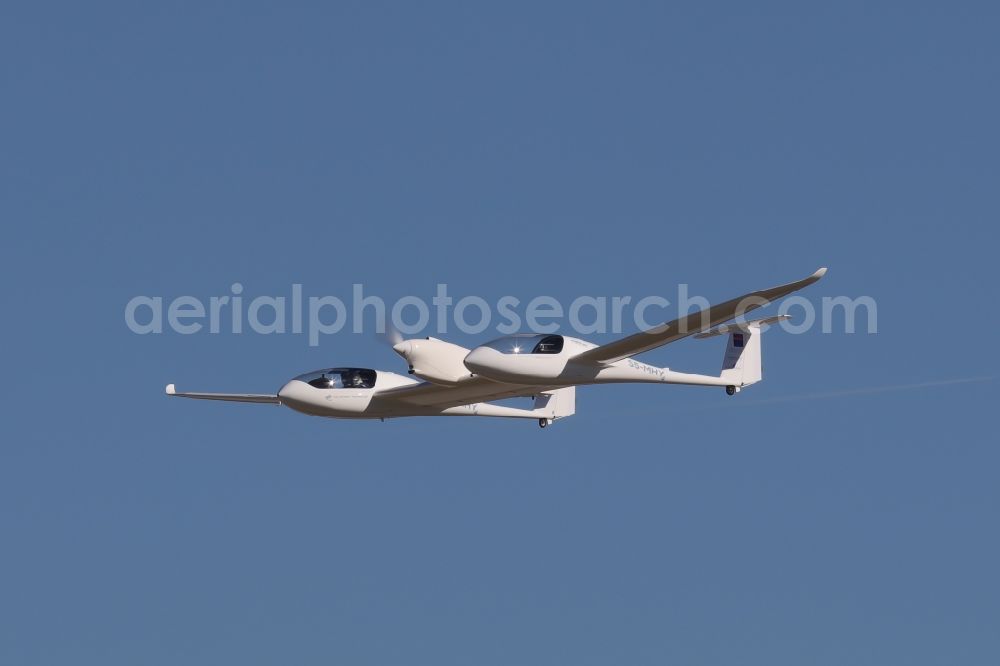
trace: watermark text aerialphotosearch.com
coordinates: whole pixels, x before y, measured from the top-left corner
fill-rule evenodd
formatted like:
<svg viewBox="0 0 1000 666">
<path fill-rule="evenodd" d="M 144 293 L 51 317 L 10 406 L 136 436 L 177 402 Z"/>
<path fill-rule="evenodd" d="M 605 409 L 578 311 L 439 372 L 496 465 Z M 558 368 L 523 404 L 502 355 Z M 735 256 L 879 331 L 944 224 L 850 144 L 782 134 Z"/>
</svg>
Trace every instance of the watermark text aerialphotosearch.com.
<svg viewBox="0 0 1000 666">
<path fill-rule="evenodd" d="M 666 321 L 710 308 L 710 303 L 705 297 L 690 294 L 687 283 L 679 285 L 673 301 L 661 295 L 628 296 L 582 295 L 567 302 L 545 294 L 524 298 L 509 295 L 490 300 L 471 294 L 456 298 L 449 294 L 447 284 L 438 284 L 434 295 L 429 298 L 411 295 L 389 301 L 375 294 L 366 294 L 362 284 L 352 284 L 350 297 L 304 294 L 302 284 L 292 284 L 285 295 L 247 295 L 241 282 L 231 284 L 227 293 L 206 298 L 187 295 L 169 297 L 138 295 L 128 301 L 123 311 L 127 327 L 136 334 L 158 334 L 169 331 L 179 334 L 286 334 L 305 335 L 310 347 L 319 345 L 322 337 L 348 331 L 355 333 L 382 333 L 394 329 L 405 335 L 445 335 L 453 329 L 472 336 L 494 331 L 501 336 L 520 332 L 541 333 L 566 332 L 587 335 L 650 329 Z M 877 304 L 871 296 L 823 296 L 818 304 L 797 294 L 780 301 L 777 313 L 792 316 L 779 324 L 787 333 L 803 333 L 820 324 L 822 332 L 877 332 Z M 746 310 L 756 307 L 752 299 L 748 299 Z"/>
</svg>

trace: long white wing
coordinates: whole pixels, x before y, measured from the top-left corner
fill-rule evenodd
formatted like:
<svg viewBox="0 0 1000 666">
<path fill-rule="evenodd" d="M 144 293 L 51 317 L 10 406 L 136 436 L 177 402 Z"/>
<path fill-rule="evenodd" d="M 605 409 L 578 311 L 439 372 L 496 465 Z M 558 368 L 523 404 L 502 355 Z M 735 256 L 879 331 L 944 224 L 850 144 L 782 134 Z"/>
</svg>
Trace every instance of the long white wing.
<svg viewBox="0 0 1000 666">
<path fill-rule="evenodd" d="M 279 397 L 277 395 L 265 394 L 241 394 L 207 393 L 177 392 L 173 383 L 166 386 L 166 394 L 171 396 L 198 399 L 241 402 L 250 403 L 281 404 Z"/>
<path fill-rule="evenodd" d="M 706 330 L 765 305 L 772 301 L 797 291 L 816 282 L 824 276 L 827 269 L 821 268 L 805 279 L 791 283 L 749 293 L 718 305 L 711 305 L 709 308 L 660 325 L 646 331 L 629 336 L 605 345 L 590 349 L 575 357 L 574 360 L 598 363 L 610 363 L 651 350 L 683 338 Z"/>
<path fill-rule="evenodd" d="M 455 386 L 445 386 L 424 382 L 376 392 L 372 399 L 372 404 L 391 403 L 432 408 L 444 408 L 486 401 L 499 400 L 512 397 L 531 396 L 560 387 L 532 386 L 502 383 L 479 377 L 472 377 Z"/>
</svg>

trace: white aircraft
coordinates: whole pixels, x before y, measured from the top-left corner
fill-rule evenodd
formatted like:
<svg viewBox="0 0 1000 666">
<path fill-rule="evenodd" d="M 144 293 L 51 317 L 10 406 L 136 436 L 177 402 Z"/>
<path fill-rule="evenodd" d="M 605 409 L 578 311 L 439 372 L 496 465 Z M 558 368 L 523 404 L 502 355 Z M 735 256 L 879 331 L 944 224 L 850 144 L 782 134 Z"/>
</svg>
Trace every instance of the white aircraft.
<svg viewBox="0 0 1000 666">
<path fill-rule="evenodd" d="M 823 267 L 805 279 L 748 294 L 601 346 L 559 334 L 521 334 L 499 338 L 471 350 L 436 338 L 400 340 L 392 348 L 409 363 L 409 373 L 422 381 L 394 373 L 364 368 L 340 367 L 319 370 L 295 377 L 274 394 L 181 393 L 170 383 L 166 388 L 167 395 L 188 398 L 285 405 L 304 414 L 335 418 L 382 419 L 410 416 L 481 416 L 537 419 L 541 428 L 575 413 L 575 387 L 581 385 L 616 383 L 656 383 L 724 387 L 729 396 L 761 380 L 761 334 L 765 327 L 788 316 L 783 314 L 752 321 L 741 320 L 744 314 L 812 284 L 826 275 Z M 716 376 L 678 372 L 637 361 L 632 357 L 691 335 L 700 338 L 729 335 L 721 373 Z M 522 409 L 490 403 L 496 400 L 518 397 L 534 397 L 533 409 Z"/>
</svg>

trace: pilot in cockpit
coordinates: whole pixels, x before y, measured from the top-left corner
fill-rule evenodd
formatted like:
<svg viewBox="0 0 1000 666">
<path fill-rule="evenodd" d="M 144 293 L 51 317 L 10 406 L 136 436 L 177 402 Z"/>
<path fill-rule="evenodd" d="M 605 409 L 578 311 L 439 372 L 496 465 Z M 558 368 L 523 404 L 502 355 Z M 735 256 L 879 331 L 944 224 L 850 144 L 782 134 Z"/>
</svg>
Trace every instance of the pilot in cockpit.
<svg viewBox="0 0 1000 666">
<path fill-rule="evenodd" d="M 330 388 L 333 382 L 327 377 L 326 373 L 322 373 L 320 377 L 315 378 L 308 382 L 312 386 L 316 388 Z"/>
</svg>

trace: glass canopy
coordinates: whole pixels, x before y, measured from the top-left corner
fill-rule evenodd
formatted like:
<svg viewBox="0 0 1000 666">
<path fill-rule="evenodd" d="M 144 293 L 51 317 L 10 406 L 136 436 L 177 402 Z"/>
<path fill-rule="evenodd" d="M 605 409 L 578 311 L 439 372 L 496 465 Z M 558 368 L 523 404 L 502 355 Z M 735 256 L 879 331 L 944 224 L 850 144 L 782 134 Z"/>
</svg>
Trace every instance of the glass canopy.
<svg viewBox="0 0 1000 666">
<path fill-rule="evenodd" d="M 319 389 L 366 388 L 374 388 L 377 377 L 377 372 L 371 369 L 357 368 L 330 368 L 332 369 L 318 370 L 300 375 L 294 378 Z"/>
<path fill-rule="evenodd" d="M 505 354 L 559 354 L 563 348 L 563 335 L 536 335 L 528 334 L 510 336 L 494 340 L 482 346 L 493 349 Z"/>
</svg>

